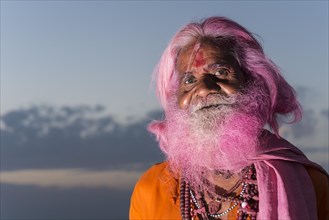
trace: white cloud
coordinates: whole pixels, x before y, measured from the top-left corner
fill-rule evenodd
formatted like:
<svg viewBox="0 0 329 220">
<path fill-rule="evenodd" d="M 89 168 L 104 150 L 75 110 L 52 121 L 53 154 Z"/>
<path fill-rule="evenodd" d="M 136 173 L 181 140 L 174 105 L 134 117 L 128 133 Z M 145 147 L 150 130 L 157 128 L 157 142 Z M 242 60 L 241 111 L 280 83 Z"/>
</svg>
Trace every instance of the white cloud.
<svg viewBox="0 0 329 220">
<path fill-rule="evenodd" d="M 0 130 L 11 132 L 13 132 L 13 129 L 7 126 L 3 121 L 3 120 L 0 119 Z"/>
<path fill-rule="evenodd" d="M 296 146 L 300 148 L 310 148 L 310 147 L 314 149 L 318 148 L 328 148 L 328 140 L 329 142 L 328 135 L 328 119 L 322 115 L 314 113 L 314 119 L 316 119 L 316 122 L 308 121 L 306 121 L 304 126 L 307 126 L 308 123 L 314 123 L 313 126 L 315 127 L 310 127 L 310 128 L 303 131 L 303 128 L 299 127 L 298 128 L 298 124 L 287 124 L 283 125 L 280 129 L 280 134 L 286 139 L 292 143 Z M 294 133 L 298 133 L 299 135 L 298 136 L 294 135 Z M 306 133 L 309 132 L 311 133 Z"/>
<path fill-rule="evenodd" d="M 20 185 L 33 185 L 43 187 L 58 187 L 62 188 L 81 187 L 105 187 L 115 189 L 131 189 L 134 185 L 142 173 L 139 171 L 111 170 L 101 171 L 97 171 L 78 169 L 30 169 L 26 170 L 5 171 L 0 173 L 0 182 L 4 183 Z"/>
<path fill-rule="evenodd" d="M 329 173 L 329 160 L 328 137 L 328 120 L 322 116 L 322 118 L 317 115 L 317 121 L 314 125 L 314 129 L 310 135 L 306 131 L 297 137 L 294 136 L 294 129 L 301 129 L 296 127 L 296 125 L 285 125 L 280 128 L 280 134 L 286 139 L 294 145 L 303 151 L 306 156 L 311 160 L 319 164 Z"/>
</svg>

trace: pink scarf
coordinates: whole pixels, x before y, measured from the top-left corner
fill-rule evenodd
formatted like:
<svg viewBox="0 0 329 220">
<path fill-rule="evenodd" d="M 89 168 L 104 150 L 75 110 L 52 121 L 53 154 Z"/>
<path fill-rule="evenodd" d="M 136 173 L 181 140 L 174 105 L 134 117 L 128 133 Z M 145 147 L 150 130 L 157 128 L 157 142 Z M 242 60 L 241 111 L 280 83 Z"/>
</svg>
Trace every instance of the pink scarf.
<svg viewBox="0 0 329 220">
<path fill-rule="evenodd" d="M 271 133 L 267 131 L 267 146 L 264 148 L 262 153 L 251 159 L 255 166 L 257 174 L 259 197 L 259 212 L 256 219 L 317 219 L 317 214 L 316 199 L 311 179 L 307 171 L 303 166 L 309 166 L 318 169 L 328 176 L 325 170 L 320 166 L 308 160 L 302 152 L 287 141 L 283 139 L 279 139 Z"/>
</svg>

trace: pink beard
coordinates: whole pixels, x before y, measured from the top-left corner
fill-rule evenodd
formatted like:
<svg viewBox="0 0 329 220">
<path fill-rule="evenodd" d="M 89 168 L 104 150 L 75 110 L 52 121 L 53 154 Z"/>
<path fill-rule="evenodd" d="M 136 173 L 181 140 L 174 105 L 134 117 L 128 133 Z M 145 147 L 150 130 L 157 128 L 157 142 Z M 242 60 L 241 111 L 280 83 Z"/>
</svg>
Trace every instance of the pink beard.
<svg viewBox="0 0 329 220">
<path fill-rule="evenodd" d="M 205 100 L 201 100 L 193 105 L 192 109 L 199 109 L 203 106 L 208 106 L 212 104 L 225 104 L 204 110 L 196 111 L 180 110 L 177 105 L 176 97 L 170 101 L 165 121 L 159 122 L 150 123 L 149 130 L 156 135 L 159 141 L 161 150 L 164 152 L 169 162 L 171 171 L 177 175 L 181 174 L 194 187 L 202 185 L 202 175 L 208 171 L 225 170 L 237 171 L 251 164 L 249 159 L 255 156 L 259 150 L 259 137 L 268 118 L 267 114 L 270 103 L 263 86 L 254 84 L 249 86 L 246 90 L 240 93 L 227 98 L 222 99 L 220 95 L 213 95 Z"/>
</svg>

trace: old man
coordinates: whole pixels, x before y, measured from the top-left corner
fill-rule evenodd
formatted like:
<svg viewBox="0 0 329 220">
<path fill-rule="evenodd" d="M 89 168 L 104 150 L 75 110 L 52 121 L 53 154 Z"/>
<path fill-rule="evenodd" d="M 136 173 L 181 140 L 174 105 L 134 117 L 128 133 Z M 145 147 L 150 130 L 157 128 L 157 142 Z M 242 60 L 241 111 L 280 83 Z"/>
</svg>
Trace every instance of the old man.
<svg viewBox="0 0 329 220">
<path fill-rule="evenodd" d="M 164 109 L 165 117 L 164 121 L 154 121 L 149 126 L 149 130 L 155 134 L 161 149 L 166 156 L 166 161 L 152 166 L 137 182 L 131 200 L 130 219 L 329 219 L 329 184 L 328 174 L 318 165 L 308 160 L 302 152 L 279 135 L 279 116 L 288 116 L 292 123 L 301 119 L 302 111 L 294 90 L 285 80 L 277 67 L 264 53 L 260 44 L 249 31 L 237 23 L 224 17 L 210 17 L 199 23 L 190 23 L 180 30 L 173 38 L 166 49 L 155 71 L 157 94 Z"/>
</svg>

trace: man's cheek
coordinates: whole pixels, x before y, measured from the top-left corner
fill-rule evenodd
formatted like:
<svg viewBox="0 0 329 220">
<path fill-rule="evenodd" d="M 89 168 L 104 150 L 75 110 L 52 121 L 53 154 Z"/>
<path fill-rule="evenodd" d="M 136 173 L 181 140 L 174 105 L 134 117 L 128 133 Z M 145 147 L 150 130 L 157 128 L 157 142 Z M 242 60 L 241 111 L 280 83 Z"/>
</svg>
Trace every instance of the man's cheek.
<svg viewBox="0 0 329 220">
<path fill-rule="evenodd" d="M 179 108 L 185 110 L 183 109 L 188 109 L 189 105 L 190 105 L 192 96 L 191 93 L 187 93 L 189 92 L 182 94 L 178 97 L 178 104 Z"/>
</svg>

